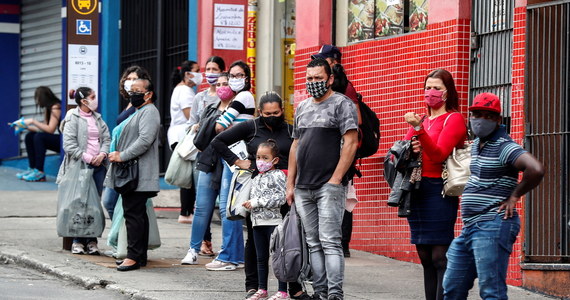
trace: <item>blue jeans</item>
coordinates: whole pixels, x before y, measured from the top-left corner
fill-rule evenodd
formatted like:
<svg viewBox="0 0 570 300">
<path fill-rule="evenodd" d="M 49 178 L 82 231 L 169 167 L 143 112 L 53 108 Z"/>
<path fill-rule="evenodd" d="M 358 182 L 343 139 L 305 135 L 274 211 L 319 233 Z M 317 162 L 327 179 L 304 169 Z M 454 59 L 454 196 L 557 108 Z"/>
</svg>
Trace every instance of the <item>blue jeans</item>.
<svg viewBox="0 0 570 300">
<path fill-rule="evenodd" d="M 107 211 L 111 220 L 113 219 L 114 209 L 118 200 L 119 194 L 113 189 L 108 187 L 104 187 L 102 195 L 102 203 L 104 207 Z"/>
<path fill-rule="evenodd" d="M 520 229 L 520 221 L 518 216 L 503 220 L 498 214 L 494 220 L 478 222 L 462 229 L 461 235 L 453 241 L 447 253 L 447 269 L 443 279 L 444 293 L 444 299 L 467 299 L 468 292 L 473 286 L 475 278 L 479 278 L 480 298 L 485 299 L 508 299 L 507 295 L 506 276 L 509 258 L 513 244 Z"/>
<path fill-rule="evenodd" d="M 313 274 L 313 287 L 315 292 L 326 299 L 326 295 L 336 295 L 342 298 L 343 294 L 342 286 L 344 274 L 344 260 L 343 251 L 341 243 L 342 235 L 342 231 L 341 226 L 345 208 L 346 191 L 346 187 L 342 185 L 336 185 L 327 183 L 316 190 L 295 188 L 295 204 L 306 234 L 306 238 L 310 251 L 310 257 Z"/>
<path fill-rule="evenodd" d="M 224 169 L 222 175 L 220 190 L 211 188 L 212 173 L 199 172 L 197 188 L 196 202 L 190 243 L 190 247 L 197 252 L 200 250 L 200 246 L 211 220 L 214 211 L 215 201 L 219 194 L 220 204 L 220 213 L 222 221 L 222 240 L 221 251 L 216 259 L 225 262 L 229 262 L 235 264 L 244 263 L 244 257 L 243 227 L 243 221 L 233 221 L 226 219 L 226 207 L 232 175 L 233 175 L 227 164 L 223 163 Z"/>
</svg>

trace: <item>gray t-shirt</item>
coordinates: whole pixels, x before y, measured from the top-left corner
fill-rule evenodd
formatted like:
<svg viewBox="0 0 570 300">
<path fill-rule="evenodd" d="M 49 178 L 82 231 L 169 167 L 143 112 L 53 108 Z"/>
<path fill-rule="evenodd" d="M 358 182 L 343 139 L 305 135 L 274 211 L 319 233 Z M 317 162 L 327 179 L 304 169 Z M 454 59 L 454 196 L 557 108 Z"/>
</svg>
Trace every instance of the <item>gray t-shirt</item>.
<svg viewBox="0 0 570 300">
<path fill-rule="evenodd" d="M 327 99 L 319 103 L 315 102 L 312 97 L 302 101 L 296 109 L 294 123 L 293 138 L 298 139 L 296 158 L 297 162 L 297 181 L 296 185 L 298 188 L 315 189 L 319 188 L 330 179 L 340 159 L 342 136 L 349 130 L 355 130 L 359 127 L 356 107 L 350 99 L 344 95 L 335 92 Z"/>
<path fill-rule="evenodd" d="M 199 123 L 201 114 L 202 115 L 204 108 L 213 103 L 220 101 L 219 96 L 210 96 L 208 93 L 209 89 L 199 92 L 195 97 L 191 107 L 190 118 L 188 121 L 188 126 L 191 126 L 195 124 Z"/>
</svg>

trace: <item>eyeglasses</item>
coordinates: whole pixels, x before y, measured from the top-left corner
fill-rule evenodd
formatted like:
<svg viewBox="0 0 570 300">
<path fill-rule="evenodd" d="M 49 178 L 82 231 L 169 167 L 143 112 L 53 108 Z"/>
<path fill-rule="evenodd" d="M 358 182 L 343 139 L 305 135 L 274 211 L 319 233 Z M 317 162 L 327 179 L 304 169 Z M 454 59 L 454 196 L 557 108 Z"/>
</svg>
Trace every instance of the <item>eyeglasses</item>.
<svg viewBox="0 0 570 300">
<path fill-rule="evenodd" d="M 229 74 L 229 78 L 232 79 L 237 78 L 239 79 L 244 78 L 247 76 L 243 73 L 238 73 L 240 74 Z"/>
<path fill-rule="evenodd" d="M 129 90 L 128 95 L 131 96 L 139 94 L 145 95 L 149 93 L 149 92 L 134 91 L 130 91 Z"/>
</svg>

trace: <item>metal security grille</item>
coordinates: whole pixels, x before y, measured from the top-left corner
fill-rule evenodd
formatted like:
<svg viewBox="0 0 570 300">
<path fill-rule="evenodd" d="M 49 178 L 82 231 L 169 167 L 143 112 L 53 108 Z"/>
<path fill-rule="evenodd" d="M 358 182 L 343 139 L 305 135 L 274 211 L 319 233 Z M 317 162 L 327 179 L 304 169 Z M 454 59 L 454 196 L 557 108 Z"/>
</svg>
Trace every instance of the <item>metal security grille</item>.
<svg viewBox="0 0 570 300">
<path fill-rule="evenodd" d="M 526 106 L 527 127 L 526 132 L 526 146 L 546 167 L 547 172 L 541 185 L 528 195 L 526 205 L 526 235 L 525 252 L 526 260 L 530 262 L 570 262 L 570 207 L 569 194 L 570 126 L 570 106 L 568 102 L 570 89 L 568 71 L 570 67 L 569 59 L 570 51 L 569 43 L 570 25 L 570 1 L 557 1 L 557 5 L 545 5 L 529 6 L 527 14 L 527 43 Z"/>
<path fill-rule="evenodd" d="M 173 87 L 170 78 L 172 72 L 180 63 L 188 58 L 188 0 L 122 0 L 121 5 L 121 72 L 128 67 L 135 64 L 143 67 L 148 70 L 152 78 L 157 95 L 156 105 L 161 114 L 162 134 L 165 138 L 168 124 L 170 124 L 170 95 Z M 161 147 L 161 171 L 165 170 L 170 154 L 168 147 Z"/>
<path fill-rule="evenodd" d="M 44 117 L 36 107 L 34 96 L 35 90 L 38 86 L 47 86 L 61 99 L 62 34 L 61 11 L 61 1 L 57 0 L 44 1 L 40 0 L 23 0 L 22 4 L 21 25 L 21 34 L 20 81 L 21 115 L 26 118 L 34 117 L 43 120 Z M 21 134 L 20 149 L 22 155 L 26 155 L 24 140 L 25 135 Z"/>
<path fill-rule="evenodd" d="M 503 110 L 503 121 L 509 128 L 511 113 L 511 81 L 513 20 L 514 10 L 514 0 L 473 0 L 472 19 L 471 28 L 472 32 L 470 84 L 470 104 L 475 95 L 485 92 L 490 92 L 496 94 L 502 100 Z"/>
</svg>

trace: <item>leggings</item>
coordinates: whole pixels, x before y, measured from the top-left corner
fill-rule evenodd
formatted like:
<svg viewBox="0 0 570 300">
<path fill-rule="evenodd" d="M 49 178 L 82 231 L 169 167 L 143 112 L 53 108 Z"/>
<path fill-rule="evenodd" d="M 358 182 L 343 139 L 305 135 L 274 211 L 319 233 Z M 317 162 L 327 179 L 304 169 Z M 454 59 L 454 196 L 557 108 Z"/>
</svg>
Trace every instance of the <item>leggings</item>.
<svg viewBox="0 0 570 300">
<path fill-rule="evenodd" d="M 41 132 L 33 132 L 31 131 L 26 134 L 25 139 L 26 150 L 28 155 L 29 167 L 33 169 L 37 169 L 43 172 L 46 153 L 47 149 L 60 153 L 60 136 L 58 135 Z"/>
</svg>

